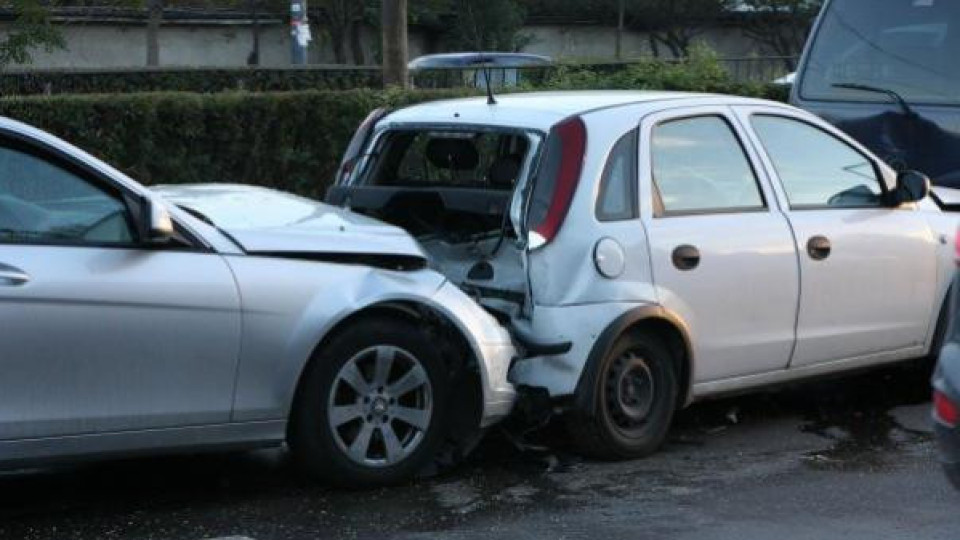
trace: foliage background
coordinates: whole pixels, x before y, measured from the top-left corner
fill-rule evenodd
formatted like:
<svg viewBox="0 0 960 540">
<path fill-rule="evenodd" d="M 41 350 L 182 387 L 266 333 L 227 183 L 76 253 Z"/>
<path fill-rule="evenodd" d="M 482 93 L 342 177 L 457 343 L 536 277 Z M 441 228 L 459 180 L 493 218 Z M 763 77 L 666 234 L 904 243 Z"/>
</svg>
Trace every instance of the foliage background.
<svg viewBox="0 0 960 540">
<path fill-rule="evenodd" d="M 0 99 L 0 113 L 47 130 L 109 162 L 142 183 L 233 182 L 258 184 L 321 198 L 338 165 L 341 154 L 357 125 L 370 110 L 383 106 L 395 108 L 421 101 L 468 95 L 471 90 L 390 90 L 355 89 L 338 91 L 312 90 L 291 92 L 145 93 L 9 97 Z M 703 51 L 680 63 L 646 61 L 612 73 L 600 73 L 577 67 L 558 68 L 540 87 L 551 89 L 660 89 L 715 92 L 783 99 L 787 98 L 783 87 L 734 83 L 712 55 Z"/>
</svg>

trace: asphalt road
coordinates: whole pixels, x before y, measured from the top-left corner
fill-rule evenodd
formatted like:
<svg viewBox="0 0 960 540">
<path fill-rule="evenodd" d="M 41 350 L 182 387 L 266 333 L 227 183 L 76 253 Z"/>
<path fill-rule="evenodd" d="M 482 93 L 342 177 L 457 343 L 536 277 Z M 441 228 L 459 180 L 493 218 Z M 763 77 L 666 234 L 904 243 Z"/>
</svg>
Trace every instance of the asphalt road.
<svg viewBox="0 0 960 540">
<path fill-rule="evenodd" d="M 0 474 L 0 539 L 153 539 L 194 540 L 234 536 L 262 540 L 337 538 L 620 539 L 859 540 L 960 538 L 960 494 L 953 492 L 939 470 L 929 430 L 928 389 L 922 375 L 894 370 L 792 388 L 781 392 L 718 401 L 695 406 L 681 414 L 664 451 L 648 459 L 621 463 L 585 462 L 566 452 L 561 431 L 550 428 L 530 439 L 540 446 L 519 450 L 504 436 L 493 433 L 468 462 L 452 473 L 404 487 L 364 492 L 342 492 L 314 485 L 297 475 L 280 451 L 135 460 L 52 470 Z"/>
</svg>

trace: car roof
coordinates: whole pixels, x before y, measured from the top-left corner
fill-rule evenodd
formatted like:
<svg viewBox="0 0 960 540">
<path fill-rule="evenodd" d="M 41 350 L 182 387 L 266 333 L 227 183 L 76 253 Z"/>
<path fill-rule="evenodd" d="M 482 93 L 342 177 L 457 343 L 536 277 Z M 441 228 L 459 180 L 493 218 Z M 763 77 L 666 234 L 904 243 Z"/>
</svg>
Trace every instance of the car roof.
<svg viewBox="0 0 960 540">
<path fill-rule="evenodd" d="M 550 57 L 525 53 L 483 52 L 456 52 L 435 54 L 421 56 L 409 62 L 408 68 L 412 70 L 428 68 L 447 67 L 465 67 L 485 64 L 510 67 L 548 65 L 553 62 Z"/>
<path fill-rule="evenodd" d="M 386 116 L 378 125 L 419 123 L 434 124 L 468 124 L 546 130 L 566 118 L 612 107 L 635 105 L 646 105 L 652 110 L 662 105 L 685 106 L 728 104 L 749 104 L 786 107 L 783 103 L 744 97 L 715 94 L 660 91 L 559 91 L 553 92 L 508 93 L 496 96 L 497 105 L 489 105 L 484 96 L 427 102 L 400 109 Z"/>
</svg>

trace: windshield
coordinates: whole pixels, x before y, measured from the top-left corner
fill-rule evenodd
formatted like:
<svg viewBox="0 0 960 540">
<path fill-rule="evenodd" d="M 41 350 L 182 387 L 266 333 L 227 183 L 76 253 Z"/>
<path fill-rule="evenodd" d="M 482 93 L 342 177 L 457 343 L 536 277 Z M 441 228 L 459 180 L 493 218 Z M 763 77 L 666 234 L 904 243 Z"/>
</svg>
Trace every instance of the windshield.
<svg viewBox="0 0 960 540">
<path fill-rule="evenodd" d="M 805 99 L 856 101 L 890 101 L 889 96 L 857 90 L 836 88 L 835 84 L 856 83 L 891 90 L 912 103 L 953 104 L 960 102 L 960 65 L 956 58 L 960 48 L 960 2 L 953 0 L 834 0 L 828 6 L 811 48 L 802 79 L 800 94 Z"/>
</svg>

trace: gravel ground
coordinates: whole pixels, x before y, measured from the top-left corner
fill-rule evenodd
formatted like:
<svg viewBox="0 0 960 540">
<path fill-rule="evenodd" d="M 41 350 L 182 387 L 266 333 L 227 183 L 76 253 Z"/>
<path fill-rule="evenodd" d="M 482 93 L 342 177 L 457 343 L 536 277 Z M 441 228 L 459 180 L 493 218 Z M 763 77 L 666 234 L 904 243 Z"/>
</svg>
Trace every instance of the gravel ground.
<svg viewBox="0 0 960 540">
<path fill-rule="evenodd" d="M 544 538 L 802 540 L 958 539 L 960 532 L 960 495 L 951 490 L 938 467 L 929 429 L 928 386 L 922 374 L 900 369 L 793 387 L 787 390 L 699 404 L 680 414 L 665 450 L 649 459 L 617 463 L 584 462 L 566 450 L 562 432 L 554 426 L 530 437 L 522 450 L 500 433 L 492 432 L 471 459 L 453 472 L 404 487 L 362 492 L 338 491 L 311 484 L 292 468 L 282 451 L 154 458 L 43 470 L 19 471 L 0 475 L 0 539 L 34 540 L 139 539 L 193 540 L 230 537 L 234 540 L 281 540 L 331 538 L 501 538 L 515 540 Z"/>
</svg>

